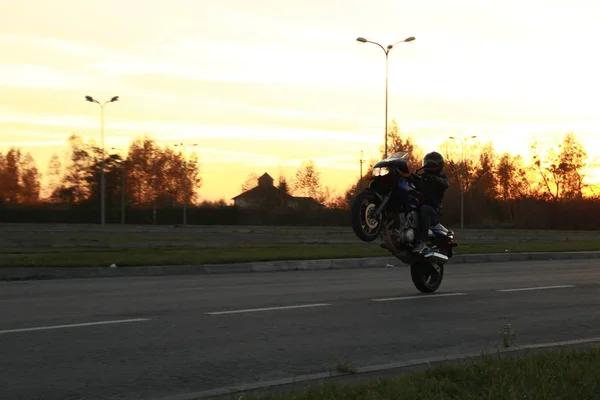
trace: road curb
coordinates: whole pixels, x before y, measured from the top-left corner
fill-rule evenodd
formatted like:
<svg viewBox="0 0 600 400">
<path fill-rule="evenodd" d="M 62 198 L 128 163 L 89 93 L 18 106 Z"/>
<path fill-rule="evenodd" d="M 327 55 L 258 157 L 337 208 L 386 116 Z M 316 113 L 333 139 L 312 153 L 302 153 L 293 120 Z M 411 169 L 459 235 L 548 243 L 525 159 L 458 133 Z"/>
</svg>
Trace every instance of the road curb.
<svg viewBox="0 0 600 400">
<path fill-rule="evenodd" d="M 322 270 L 357 269 L 396 267 L 408 267 L 397 259 L 392 257 L 326 259 L 316 260 L 288 260 L 242 263 L 163 266 L 121 267 L 63 267 L 59 268 L 47 267 L 0 267 L 0 280 L 60 279 L 71 278 L 130 277 L 137 276 L 162 276 L 241 273 Z M 600 251 L 589 251 L 587 252 L 545 252 L 523 253 L 502 253 L 455 255 L 447 264 L 531 261 L 589 259 L 600 259 Z"/>
</svg>

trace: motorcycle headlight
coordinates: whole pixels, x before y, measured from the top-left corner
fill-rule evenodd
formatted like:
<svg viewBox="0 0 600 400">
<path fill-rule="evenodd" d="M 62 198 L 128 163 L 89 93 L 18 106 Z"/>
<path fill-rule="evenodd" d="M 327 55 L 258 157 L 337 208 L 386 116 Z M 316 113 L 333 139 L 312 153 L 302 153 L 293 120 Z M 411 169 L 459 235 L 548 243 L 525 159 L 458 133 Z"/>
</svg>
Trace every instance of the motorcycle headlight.
<svg viewBox="0 0 600 400">
<path fill-rule="evenodd" d="M 373 171 L 373 176 L 384 176 L 388 174 L 389 172 L 389 171 L 388 167 L 375 167 Z"/>
</svg>

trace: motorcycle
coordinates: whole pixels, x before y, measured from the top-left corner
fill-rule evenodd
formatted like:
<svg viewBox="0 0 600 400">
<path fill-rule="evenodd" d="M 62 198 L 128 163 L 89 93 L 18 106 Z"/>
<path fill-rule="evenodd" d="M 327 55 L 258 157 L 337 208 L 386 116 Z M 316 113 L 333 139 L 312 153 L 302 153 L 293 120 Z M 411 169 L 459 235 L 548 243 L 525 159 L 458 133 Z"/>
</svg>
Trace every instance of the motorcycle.
<svg viewBox="0 0 600 400">
<path fill-rule="evenodd" d="M 392 255 L 404 263 L 410 265 L 411 278 L 416 288 L 423 293 L 433 293 L 440 287 L 444 273 L 444 265 L 453 255 L 453 248 L 458 246 L 454 239 L 454 232 L 439 223 L 429 228 L 428 235 L 431 250 L 423 254 L 412 253 L 415 243 L 415 233 L 418 227 L 418 215 L 417 210 L 420 200 L 420 194 L 417 189 L 420 176 L 409 171 L 407 160 L 410 153 L 404 152 L 397 152 L 374 165 L 369 185 L 356 196 L 351 206 L 351 217 L 353 230 L 359 239 L 365 242 L 372 242 L 378 238 L 382 239 L 382 246 L 388 249 Z"/>
</svg>

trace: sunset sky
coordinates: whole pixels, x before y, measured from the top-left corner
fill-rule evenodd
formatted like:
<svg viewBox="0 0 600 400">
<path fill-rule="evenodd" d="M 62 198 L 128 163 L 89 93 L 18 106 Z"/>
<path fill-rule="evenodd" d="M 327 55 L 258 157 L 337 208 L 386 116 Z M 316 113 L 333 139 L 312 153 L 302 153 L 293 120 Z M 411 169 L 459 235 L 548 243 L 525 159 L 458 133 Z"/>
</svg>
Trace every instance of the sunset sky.
<svg viewBox="0 0 600 400">
<path fill-rule="evenodd" d="M 411 2 L 392 0 L 353 1 L 181 0 L 154 2 L 135 0 L 0 0 L 0 152 L 14 145 L 32 153 L 43 173 L 53 151 L 62 155 L 71 132 L 100 141 L 99 106 L 84 101 L 85 94 L 103 101 L 118 94 L 120 101 L 106 106 L 106 147 L 126 148 L 131 140 L 148 133 L 162 144 L 195 143 L 204 182 L 200 195 L 202 199 L 234 198 L 249 173 L 279 175 L 280 169 L 290 179 L 303 160 L 313 159 L 322 173 L 324 183 L 340 193 L 358 178 L 360 150 L 366 159 L 377 158 L 383 141 L 385 94 L 385 58 L 382 50 L 371 44 L 357 44 L 358 35 L 386 45 L 414 35 L 417 41 L 397 45 L 389 55 L 389 116 L 426 151 L 434 150 L 451 135 L 477 135 L 480 142 L 492 141 L 496 150 L 527 154 L 533 138 L 555 139 L 572 130 L 592 157 L 599 156 L 600 62 L 596 49 L 600 40 L 600 5 L 591 0 L 559 1 L 506 0 L 501 2 L 424 0 Z"/>
</svg>

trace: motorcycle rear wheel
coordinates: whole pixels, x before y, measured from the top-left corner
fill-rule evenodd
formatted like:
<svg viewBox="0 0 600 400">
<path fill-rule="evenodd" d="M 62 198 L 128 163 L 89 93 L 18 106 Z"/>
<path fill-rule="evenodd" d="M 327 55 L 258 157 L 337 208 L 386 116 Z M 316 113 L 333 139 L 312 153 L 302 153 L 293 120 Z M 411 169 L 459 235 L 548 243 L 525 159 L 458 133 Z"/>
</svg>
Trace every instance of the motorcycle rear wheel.
<svg viewBox="0 0 600 400">
<path fill-rule="evenodd" d="M 423 260 L 419 260 L 411 265 L 410 271 L 412 280 L 415 287 L 422 293 L 433 293 L 439 288 L 442 282 L 444 274 L 444 265 L 440 263 L 435 263 L 435 266 L 428 262 Z"/>
</svg>

